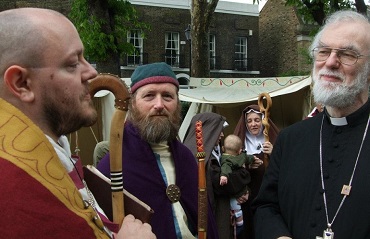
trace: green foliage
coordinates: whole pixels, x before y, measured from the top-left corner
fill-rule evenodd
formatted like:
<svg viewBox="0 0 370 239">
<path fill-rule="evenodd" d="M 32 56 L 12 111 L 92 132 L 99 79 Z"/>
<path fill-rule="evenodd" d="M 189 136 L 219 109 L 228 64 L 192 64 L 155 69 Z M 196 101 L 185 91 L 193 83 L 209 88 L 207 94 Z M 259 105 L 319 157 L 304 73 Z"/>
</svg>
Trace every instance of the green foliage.
<svg viewBox="0 0 370 239">
<path fill-rule="evenodd" d="M 308 48 L 299 48 L 298 51 L 299 55 L 303 56 L 303 57 L 305 61 L 304 63 L 310 65 L 314 64 L 313 63 L 313 60 L 311 56 L 310 52 Z"/>
<path fill-rule="evenodd" d="M 134 29 L 143 30 L 149 30 L 149 26 L 147 24 L 140 22 L 136 11 L 129 1 L 123 0 L 95 0 L 93 5 L 89 0 L 74 0 L 69 17 L 76 27 L 79 33 L 85 48 L 85 55 L 88 60 L 93 61 L 103 61 L 107 59 L 111 53 L 118 53 L 121 57 L 125 54 L 132 54 L 135 50 L 132 44 L 128 43 L 126 40 L 127 32 Z M 104 17 L 99 16 L 96 12 L 104 12 Z M 102 8 L 103 5 L 107 9 L 96 9 L 93 7 L 98 7 Z"/>
<path fill-rule="evenodd" d="M 336 7 L 332 7 L 336 3 L 340 10 L 341 9 L 346 9 L 353 8 L 354 4 L 352 0 L 286 0 L 286 5 L 289 6 L 294 6 L 299 14 L 307 23 L 311 23 L 315 22 L 313 15 L 315 11 L 319 10 L 319 4 L 323 4 L 323 10 L 326 15 L 327 15 L 335 11 L 336 11 Z"/>
</svg>

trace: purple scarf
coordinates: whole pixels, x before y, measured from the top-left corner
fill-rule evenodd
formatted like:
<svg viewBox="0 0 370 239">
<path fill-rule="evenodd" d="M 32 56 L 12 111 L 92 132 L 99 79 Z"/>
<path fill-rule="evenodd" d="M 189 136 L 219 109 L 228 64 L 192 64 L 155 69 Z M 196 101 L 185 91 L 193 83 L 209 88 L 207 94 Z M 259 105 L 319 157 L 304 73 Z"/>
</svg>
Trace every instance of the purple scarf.
<svg viewBox="0 0 370 239">
<path fill-rule="evenodd" d="M 163 179 L 154 154 L 149 144 L 141 139 L 137 131 L 130 122 L 126 122 L 123 137 L 123 162 L 122 160 L 124 188 L 138 198 L 150 206 L 155 212 L 151 220 L 152 229 L 158 238 L 171 239 L 176 237 L 175 227 L 173 219 L 171 202 L 167 197 L 165 192 L 167 187 Z M 174 161 L 176 176 L 176 185 L 180 188 L 181 192 L 180 202 L 186 213 L 189 223 L 191 229 L 194 234 L 197 230 L 197 208 L 198 170 L 196 160 L 190 150 L 177 140 L 173 140 L 169 145 Z M 105 176 L 110 177 L 109 153 L 100 162 L 97 167 Z M 212 230 L 206 234 L 213 238 L 218 238 L 215 235 L 215 228 L 214 219 L 211 217 L 208 228 Z"/>
</svg>

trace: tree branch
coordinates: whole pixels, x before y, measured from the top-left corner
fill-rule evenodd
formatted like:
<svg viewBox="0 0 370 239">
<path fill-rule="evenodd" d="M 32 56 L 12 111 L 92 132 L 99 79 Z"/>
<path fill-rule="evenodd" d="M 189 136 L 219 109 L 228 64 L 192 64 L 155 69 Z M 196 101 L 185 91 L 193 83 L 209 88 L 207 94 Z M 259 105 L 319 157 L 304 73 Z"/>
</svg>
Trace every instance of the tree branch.
<svg viewBox="0 0 370 239">
<path fill-rule="evenodd" d="M 312 3 L 310 3 L 310 0 L 302 0 L 303 4 L 308 8 L 312 15 L 314 20 L 321 26 L 323 23 L 326 16 L 324 9 L 324 3 L 321 1 L 316 1 Z"/>
<path fill-rule="evenodd" d="M 355 0 L 355 4 L 357 11 L 357 12 L 361 13 L 365 15 L 367 15 L 367 7 L 364 1 L 365 0 Z"/>
<path fill-rule="evenodd" d="M 214 13 L 216 8 L 219 1 L 220 0 L 210 0 L 207 6 L 206 13 L 206 23 L 208 24 L 207 29 L 208 29 Z"/>
</svg>

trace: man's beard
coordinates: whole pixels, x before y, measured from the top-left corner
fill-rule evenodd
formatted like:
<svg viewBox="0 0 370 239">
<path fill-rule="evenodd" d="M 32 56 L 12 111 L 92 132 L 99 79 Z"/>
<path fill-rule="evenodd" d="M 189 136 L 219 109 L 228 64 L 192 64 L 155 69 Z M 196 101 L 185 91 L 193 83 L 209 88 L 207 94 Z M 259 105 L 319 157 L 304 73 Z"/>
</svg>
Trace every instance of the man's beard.
<svg viewBox="0 0 370 239">
<path fill-rule="evenodd" d="M 365 90 L 367 83 L 369 72 L 369 65 L 365 64 L 363 68 L 359 71 L 355 79 L 352 86 L 346 85 L 345 76 L 341 74 L 336 71 L 324 70 L 320 70 L 317 74 L 313 74 L 313 80 L 314 82 L 313 91 L 315 102 L 320 103 L 324 105 L 339 108 L 345 108 L 350 106 L 354 104 L 360 93 Z M 326 82 L 319 79 L 319 74 L 326 74 L 335 76 L 340 78 L 342 81 L 341 83 L 335 82 Z"/>
<path fill-rule="evenodd" d="M 156 143 L 165 142 L 173 140 L 177 137 L 180 126 L 181 118 L 181 105 L 179 104 L 175 112 L 172 114 L 165 110 L 162 111 L 162 115 L 167 115 L 167 117 L 163 116 L 150 116 L 146 114 L 141 113 L 136 107 L 132 107 L 129 111 L 128 120 L 137 128 L 142 139 L 150 143 Z"/>
<path fill-rule="evenodd" d="M 57 103 L 52 97 L 48 97 L 46 93 L 44 93 L 43 96 L 44 103 L 43 107 L 43 111 L 48 121 L 49 126 L 54 133 L 58 136 L 65 135 L 74 132 L 78 130 L 82 127 L 87 127 L 93 125 L 97 120 L 97 113 L 91 101 L 89 107 L 93 108 L 92 114 L 87 115 L 83 115 L 82 109 L 76 106 L 75 102 L 70 101 L 63 105 L 58 101 Z M 79 103 L 83 101 L 85 94 L 82 94 Z"/>
</svg>

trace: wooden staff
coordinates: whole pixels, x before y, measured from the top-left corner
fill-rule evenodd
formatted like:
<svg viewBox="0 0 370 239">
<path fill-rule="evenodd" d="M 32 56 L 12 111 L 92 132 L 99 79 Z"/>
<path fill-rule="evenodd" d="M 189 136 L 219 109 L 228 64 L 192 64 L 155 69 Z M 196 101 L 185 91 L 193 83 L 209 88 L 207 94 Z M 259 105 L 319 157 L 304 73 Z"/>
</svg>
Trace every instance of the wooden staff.
<svg viewBox="0 0 370 239">
<path fill-rule="evenodd" d="M 260 112 L 264 114 L 264 118 L 262 119 L 262 123 L 264 127 L 263 133 L 264 135 L 265 142 L 268 141 L 269 141 L 269 137 L 268 133 L 270 127 L 268 119 L 269 120 L 270 109 L 272 106 L 272 101 L 270 95 L 267 93 L 261 93 L 258 98 L 258 105 L 260 109 Z M 264 154 L 264 163 L 265 167 L 267 167 L 269 162 L 268 161 L 268 155 L 266 154 Z M 266 98 L 266 108 L 264 105 L 263 99 Z"/>
<path fill-rule="evenodd" d="M 128 105 L 130 97 L 128 88 L 121 80 L 118 76 L 107 74 L 99 74 L 96 78 L 92 79 L 89 83 L 91 97 L 95 96 L 95 93 L 101 90 L 109 90 L 115 95 L 115 107 L 116 109 L 112 117 L 110 135 L 110 145 L 109 149 L 110 153 L 111 185 L 112 195 L 112 202 L 113 222 L 121 226 L 125 214 L 124 211 L 123 185 L 122 168 L 122 151 L 123 129 L 125 119 L 128 109 Z"/>
<path fill-rule="evenodd" d="M 196 156 L 198 160 L 198 239 L 206 239 L 207 219 L 207 196 L 206 185 L 205 154 L 203 142 L 202 127 L 202 121 L 197 121 L 195 127 L 197 152 Z"/>
</svg>

